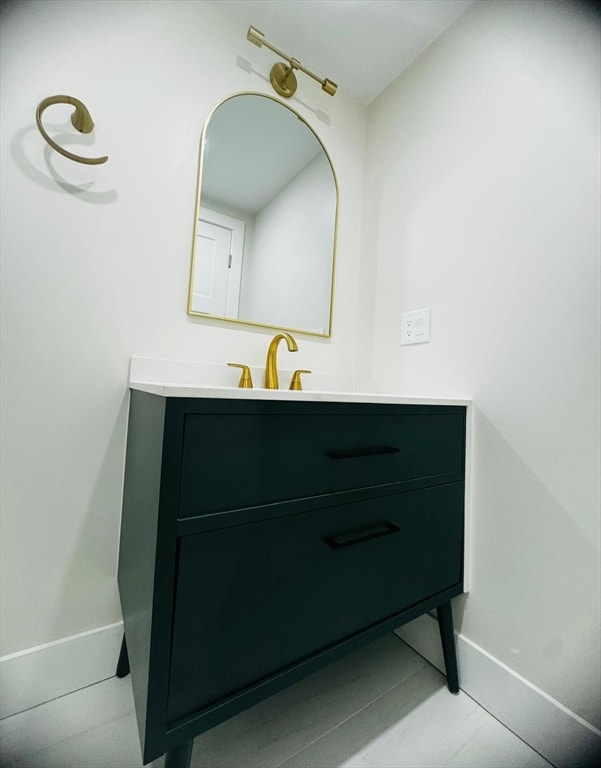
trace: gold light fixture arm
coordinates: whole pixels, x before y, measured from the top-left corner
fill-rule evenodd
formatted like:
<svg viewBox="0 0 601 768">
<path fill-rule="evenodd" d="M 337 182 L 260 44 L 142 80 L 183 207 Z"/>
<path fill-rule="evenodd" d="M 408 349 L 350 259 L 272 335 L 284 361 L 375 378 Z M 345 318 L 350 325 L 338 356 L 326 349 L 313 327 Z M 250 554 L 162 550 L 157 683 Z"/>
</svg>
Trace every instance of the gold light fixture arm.
<svg viewBox="0 0 601 768">
<path fill-rule="evenodd" d="M 38 128 L 42 136 L 51 147 L 65 157 L 79 163 L 91 165 L 103 164 L 108 160 L 108 156 L 92 158 L 80 156 L 70 152 L 62 147 L 49 137 L 42 124 L 42 115 L 45 109 L 50 106 L 56 104 L 69 104 L 76 107 L 71 117 L 71 121 L 76 130 L 82 133 L 90 133 L 94 127 L 94 123 L 88 110 L 82 102 L 74 97 L 63 95 L 57 95 L 43 99 L 39 104 L 36 111 L 36 120 Z"/>
<path fill-rule="evenodd" d="M 286 54 L 273 45 L 266 41 L 263 33 L 250 25 L 247 35 L 248 40 L 259 47 L 264 45 L 277 55 L 288 62 L 288 66 L 280 62 L 276 63 L 270 72 L 270 81 L 276 92 L 280 95 L 289 98 L 295 93 L 297 85 L 293 70 L 298 69 L 321 84 L 323 91 L 332 96 L 336 93 L 337 85 L 327 78 L 322 79 L 302 65 L 300 61 Z"/>
</svg>

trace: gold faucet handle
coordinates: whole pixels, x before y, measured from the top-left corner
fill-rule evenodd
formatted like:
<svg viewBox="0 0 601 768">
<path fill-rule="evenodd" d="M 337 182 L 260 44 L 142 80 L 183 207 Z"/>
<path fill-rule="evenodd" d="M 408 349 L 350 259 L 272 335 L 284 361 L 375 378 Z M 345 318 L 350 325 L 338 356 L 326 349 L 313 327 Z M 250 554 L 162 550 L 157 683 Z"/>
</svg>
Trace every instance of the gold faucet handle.
<svg viewBox="0 0 601 768">
<path fill-rule="evenodd" d="M 310 370 L 303 369 L 299 369 L 294 371 L 291 381 L 289 389 L 298 391 L 302 390 L 301 378 L 301 374 L 306 373 L 312 373 L 312 371 Z"/>
<path fill-rule="evenodd" d="M 251 373 L 249 366 L 243 364 L 231 363 L 226 364 L 231 367 L 237 367 L 242 369 L 242 370 L 238 386 L 240 388 L 253 388 L 253 385 Z"/>
</svg>

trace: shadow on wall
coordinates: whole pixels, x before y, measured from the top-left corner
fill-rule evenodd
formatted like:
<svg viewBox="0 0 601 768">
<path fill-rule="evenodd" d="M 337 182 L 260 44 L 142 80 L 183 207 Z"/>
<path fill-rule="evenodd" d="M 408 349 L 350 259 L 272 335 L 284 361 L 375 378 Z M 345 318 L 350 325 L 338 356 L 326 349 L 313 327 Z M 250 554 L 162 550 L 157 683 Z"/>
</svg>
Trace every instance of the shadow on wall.
<svg viewBox="0 0 601 768">
<path fill-rule="evenodd" d="M 265 77 L 262 71 L 255 69 L 251 62 L 239 55 L 236 55 L 236 66 L 248 74 L 259 78 L 264 81 L 265 85 L 271 88 L 269 78 Z M 330 116 L 322 110 L 311 105 L 299 99 L 298 95 L 295 95 L 294 101 L 298 106 L 299 104 L 314 114 L 320 121 L 329 126 L 333 123 Z M 256 85 L 250 89 L 253 93 L 256 89 Z M 272 91 L 268 92 L 272 95 Z"/>
<path fill-rule="evenodd" d="M 104 605 L 115 604 L 115 615 L 112 621 L 120 621 L 120 615 L 117 588 L 117 568 L 125 449 L 129 395 L 127 391 L 123 397 L 100 464 L 88 505 L 82 512 L 78 534 L 72 546 L 73 558 L 66 569 L 61 598 L 63 606 L 55 611 L 55 616 L 63 618 L 70 613 L 76 616 L 82 614 L 79 605 L 95 597 Z M 53 635 L 61 636 L 63 626 L 51 631 Z"/>
<path fill-rule="evenodd" d="M 84 202 L 99 204 L 107 204 L 115 202 L 118 198 L 117 190 L 94 191 L 90 188 L 96 184 L 102 173 L 97 166 L 84 166 L 62 157 L 46 144 L 39 133 L 36 125 L 32 123 L 15 134 L 11 142 L 11 154 L 15 163 L 25 176 L 39 186 L 50 191 L 70 194 Z M 59 125 L 48 124 L 47 129 L 58 143 L 67 143 L 90 146 L 94 141 L 93 135 L 75 135 L 72 131 L 57 135 L 54 131 L 65 129 L 66 123 Z M 27 148 L 30 142 L 37 139 L 44 144 L 44 159 L 47 168 L 43 170 L 36 167 L 28 155 Z M 62 176 L 59 168 L 64 168 Z M 79 178 L 87 180 L 79 182 Z"/>
<path fill-rule="evenodd" d="M 594 543 L 578 525 L 568 509 L 563 506 L 482 411 L 474 408 L 474 425 L 472 524 L 472 592 L 454 602 L 455 629 L 487 650 L 507 665 L 597 727 L 601 724 L 601 704 L 598 684 L 601 673 L 598 662 L 591 668 L 599 633 L 599 586 L 595 575 L 599 567 L 599 554 Z M 561 681 L 561 690 L 550 690 L 548 680 Z"/>
</svg>

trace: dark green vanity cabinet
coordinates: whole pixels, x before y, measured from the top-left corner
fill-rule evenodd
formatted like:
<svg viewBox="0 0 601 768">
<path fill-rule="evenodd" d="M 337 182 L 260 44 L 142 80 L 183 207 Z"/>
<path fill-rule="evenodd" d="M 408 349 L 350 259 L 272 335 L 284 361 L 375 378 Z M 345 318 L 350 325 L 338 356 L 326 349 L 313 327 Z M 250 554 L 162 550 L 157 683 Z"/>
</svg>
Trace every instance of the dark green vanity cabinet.
<svg viewBox="0 0 601 768">
<path fill-rule="evenodd" d="M 439 610 L 445 655 L 456 682 L 450 599 L 462 592 L 466 406 L 380 404 L 356 402 L 313 402 L 297 400 L 225 399 L 165 397 L 132 389 L 128 435 L 119 566 L 119 584 L 135 702 L 145 763 L 167 752 L 173 765 L 187 762 L 177 756 L 195 736 L 367 642 L 434 608 Z"/>
</svg>

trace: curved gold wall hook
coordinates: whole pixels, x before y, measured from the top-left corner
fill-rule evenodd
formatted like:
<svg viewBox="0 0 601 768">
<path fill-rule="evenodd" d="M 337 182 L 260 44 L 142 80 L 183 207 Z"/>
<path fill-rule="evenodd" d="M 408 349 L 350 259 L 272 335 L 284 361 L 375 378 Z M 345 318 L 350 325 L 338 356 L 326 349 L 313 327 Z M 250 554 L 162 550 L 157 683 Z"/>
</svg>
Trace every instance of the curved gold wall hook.
<svg viewBox="0 0 601 768">
<path fill-rule="evenodd" d="M 108 156 L 93 158 L 80 156 L 70 152 L 63 148 L 48 136 L 43 126 L 41 118 L 44 111 L 47 107 L 56 104 L 69 104 L 76 107 L 71 117 L 71 121 L 76 130 L 82 133 L 90 133 L 94 127 L 94 123 L 88 110 L 81 101 L 73 97 L 65 95 L 57 95 L 43 99 L 39 104 L 36 111 L 36 120 L 39 131 L 45 140 L 51 147 L 62 155 L 76 162 L 92 165 L 103 164 L 108 160 Z"/>
</svg>

